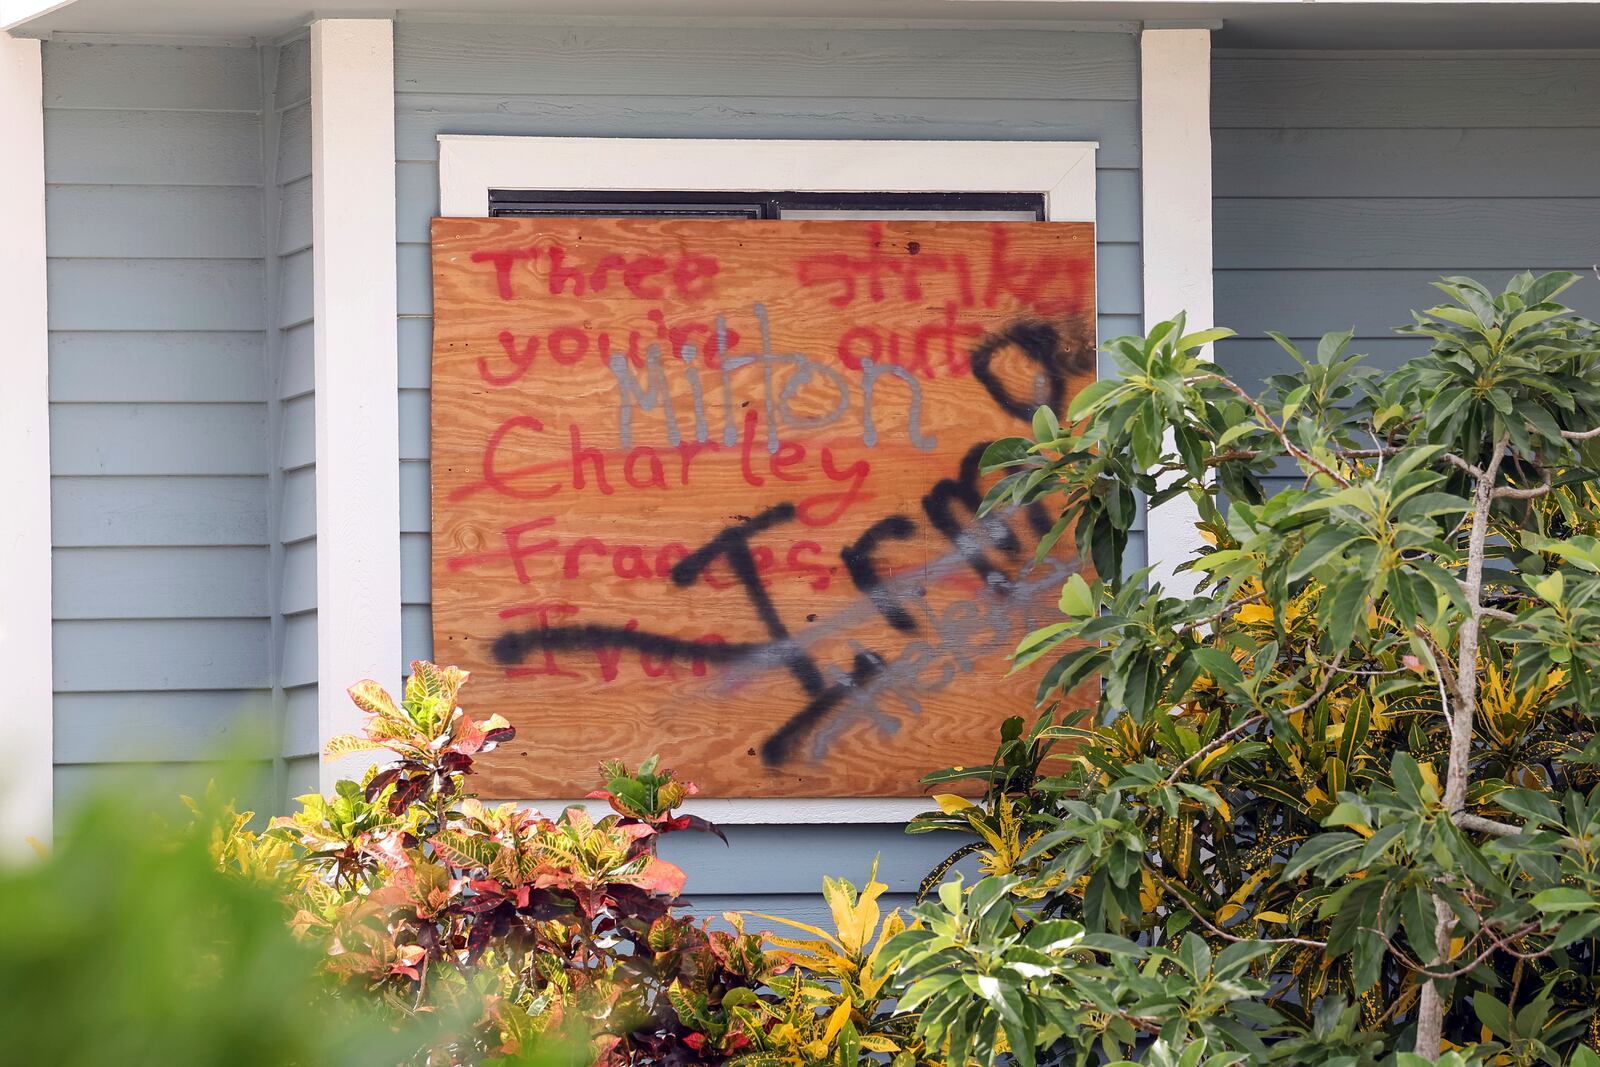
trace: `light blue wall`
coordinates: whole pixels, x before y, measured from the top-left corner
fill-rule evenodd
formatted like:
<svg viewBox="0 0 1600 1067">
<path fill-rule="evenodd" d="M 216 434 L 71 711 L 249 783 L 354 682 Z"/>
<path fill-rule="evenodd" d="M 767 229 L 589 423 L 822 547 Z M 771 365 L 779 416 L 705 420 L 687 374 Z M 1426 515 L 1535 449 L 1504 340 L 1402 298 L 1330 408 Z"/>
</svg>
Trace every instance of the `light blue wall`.
<svg viewBox="0 0 1600 1067">
<path fill-rule="evenodd" d="M 283 724 L 279 754 L 285 759 L 286 795 L 292 797 L 317 789 L 316 584 L 311 135 L 309 38 L 303 34 L 263 53 L 265 117 L 269 165 L 263 179 L 271 205 L 267 218 L 268 230 L 276 236 L 271 248 L 269 344 L 273 382 L 271 396 L 274 462 L 268 489 L 274 543 L 273 676 Z"/>
<path fill-rule="evenodd" d="M 1389 329 L 1409 320 L 1408 309 L 1434 303 L 1428 282 L 1444 274 L 1469 274 L 1495 285 L 1519 269 L 1574 269 L 1588 276 L 1569 296 L 1586 315 L 1600 315 L 1600 285 L 1588 271 L 1600 257 L 1600 53 L 1223 53 L 1213 59 L 1213 116 L 1216 319 L 1251 338 L 1222 345 L 1219 358 L 1235 373 L 1256 379 L 1281 369 L 1288 360 L 1262 333 L 1271 328 L 1308 341 L 1327 331 L 1355 327 L 1359 345 L 1389 367 L 1420 349 L 1417 341 L 1393 337 Z"/>
<path fill-rule="evenodd" d="M 305 117 L 305 48 L 50 41 L 44 47 L 49 282 L 56 793 L 63 807 L 90 785 L 141 781 L 154 805 L 203 786 L 223 755 L 258 761 L 257 803 L 283 785 L 280 753 L 300 755 L 304 733 L 284 727 L 290 627 L 307 608 L 297 532 L 309 523 L 309 493 L 294 483 L 309 448 L 310 339 L 287 327 L 309 318 L 309 132 Z"/>
<path fill-rule="evenodd" d="M 1100 326 L 1103 337 L 1140 329 L 1137 37 L 1125 26 L 1100 32 L 948 28 L 840 29 L 673 25 L 563 26 L 505 20 L 440 22 L 401 19 L 396 28 L 397 125 L 404 639 L 406 659 L 430 656 L 428 409 L 431 321 L 428 221 L 438 211 L 437 138 L 438 133 L 679 137 L 1098 140 Z M 930 837 L 906 838 L 896 826 L 733 828 L 731 850 L 714 841 L 679 844 L 691 857 L 690 892 L 710 911 L 736 900 L 742 905 L 795 911 L 813 909 L 822 872 L 863 875 L 875 852 L 884 852 L 884 872 L 894 891 L 907 892 L 953 843 Z"/>
<path fill-rule="evenodd" d="M 1257 381 L 1293 363 L 1263 331 L 1282 331 L 1310 352 L 1323 332 L 1355 328 L 1354 347 L 1387 368 L 1426 350 L 1426 343 L 1390 332 L 1439 294 L 1428 284 L 1443 275 L 1468 274 L 1494 286 L 1520 270 L 1572 269 L 1586 276 L 1566 297 L 1589 317 L 1600 316 L 1600 285 L 1589 269 L 1600 257 L 1600 53 L 1236 53 L 1217 53 L 1213 63 L 1213 118 L 1216 321 L 1239 331 L 1242 338 L 1219 345 L 1218 360 L 1242 381 Z M 1299 478 L 1272 479 L 1275 488 L 1297 483 Z"/>
</svg>

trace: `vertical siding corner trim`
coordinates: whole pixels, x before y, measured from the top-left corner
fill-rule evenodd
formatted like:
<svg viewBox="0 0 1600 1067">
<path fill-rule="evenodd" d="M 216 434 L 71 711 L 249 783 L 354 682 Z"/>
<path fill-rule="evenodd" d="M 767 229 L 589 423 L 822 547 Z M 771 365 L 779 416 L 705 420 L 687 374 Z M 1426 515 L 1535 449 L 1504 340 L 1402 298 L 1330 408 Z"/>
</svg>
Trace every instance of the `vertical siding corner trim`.
<svg viewBox="0 0 1600 1067">
<path fill-rule="evenodd" d="M 1212 155 L 1210 125 L 1210 30 L 1201 28 L 1146 28 L 1141 37 L 1141 92 L 1144 328 L 1185 311 L 1190 330 L 1209 328 L 1213 323 Z M 1147 520 L 1148 561 L 1153 567 L 1150 581 L 1179 596 L 1192 594 L 1198 576 L 1173 570 L 1199 546 L 1198 511 L 1187 497 L 1177 497 L 1150 511 Z"/>
<path fill-rule="evenodd" d="M 52 687 L 52 611 L 44 147 L 41 43 L 0 33 L 0 159 L 0 201 L 12 211 L 6 227 L 0 229 L 0 320 L 7 339 L 2 358 L 7 386 L 0 390 L 0 426 L 5 426 L 10 456 L 0 470 L 0 498 L 8 503 L 0 549 L 0 657 L 24 667 L 13 676 L 13 690 L 0 717 L 12 753 L 11 770 L 0 782 L 0 855 L 27 855 L 29 837 L 48 843 L 52 830 L 53 762 Z"/>
<path fill-rule="evenodd" d="M 311 26 L 314 326 L 318 742 L 358 726 L 359 714 L 344 694 L 357 679 L 373 678 L 392 688 L 401 658 L 397 326 L 393 22 L 379 19 L 322 19 Z M 360 768 L 323 760 L 319 773 L 322 791 Z"/>
</svg>

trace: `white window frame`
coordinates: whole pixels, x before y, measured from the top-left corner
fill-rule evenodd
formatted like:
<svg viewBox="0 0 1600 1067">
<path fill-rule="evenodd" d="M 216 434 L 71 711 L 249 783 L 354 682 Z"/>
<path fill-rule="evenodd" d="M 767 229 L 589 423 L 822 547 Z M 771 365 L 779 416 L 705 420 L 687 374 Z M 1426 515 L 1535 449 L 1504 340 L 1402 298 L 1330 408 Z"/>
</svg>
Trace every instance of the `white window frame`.
<svg viewBox="0 0 1600 1067">
<path fill-rule="evenodd" d="M 490 189 L 615 191 L 932 193 L 1003 192 L 1043 194 L 1046 221 L 1096 221 L 1095 141 L 895 141 L 626 138 L 486 136 L 441 134 L 438 138 L 441 215 L 448 217 L 487 217 Z M 801 823 L 900 823 L 931 806 L 927 798 L 710 798 L 689 801 L 683 809 L 724 824 Z M 521 800 L 546 811 L 582 800 Z M 692 779 L 694 767 L 681 768 Z"/>
</svg>

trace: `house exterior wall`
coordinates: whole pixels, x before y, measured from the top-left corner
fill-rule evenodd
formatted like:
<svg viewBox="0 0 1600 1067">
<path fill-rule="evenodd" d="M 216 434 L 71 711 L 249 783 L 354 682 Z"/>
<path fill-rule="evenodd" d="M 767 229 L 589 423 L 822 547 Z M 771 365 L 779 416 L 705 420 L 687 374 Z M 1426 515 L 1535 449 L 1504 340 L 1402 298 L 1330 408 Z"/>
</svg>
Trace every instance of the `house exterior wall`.
<svg viewBox="0 0 1600 1067">
<path fill-rule="evenodd" d="M 258 58 L 254 48 L 50 42 L 44 48 L 49 294 L 56 790 L 58 809 L 80 790 L 144 760 L 159 765 L 159 782 L 192 789 L 219 740 L 270 700 L 268 574 L 264 265 L 261 176 L 261 103 Z"/>
<path fill-rule="evenodd" d="M 268 486 L 274 556 L 273 648 L 275 692 L 280 701 L 283 727 L 278 752 L 284 761 L 286 797 L 317 790 L 318 734 L 315 434 L 310 41 L 303 33 L 263 53 L 265 122 L 269 152 L 263 180 L 273 204 L 265 219 L 275 266 L 268 301 L 274 310 L 269 337 L 274 462 Z"/>
<path fill-rule="evenodd" d="M 1121 26 L 1098 32 L 955 28 L 833 29 L 664 25 L 558 25 L 500 20 L 443 22 L 400 18 L 395 35 L 399 266 L 402 560 L 405 659 L 430 656 L 428 405 L 431 323 L 428 220 L 438 212 L 437 134 L 459 134 L 866 139 L 1098 140 L 1098 242 L 1101 334 L 1107 336 L 1140 331 L 1138 37 Z M 731 849 L 714 840 L 667 842 L 668 852 L 688 866 L 697 907 L 710 913 L 728 905 L 807 914 L 825 872 L 862 876 L 876 852 L 892 891 L 906 894 L 953 844 L 937 836 L 906 837 L 897 825 L 730 827 Z"/>
<path fill-rule="evenodd" d="M 49 289 L 56 792 L 59 804 L 135 765 L 155 765 L 163 792 L 198 788 L 232 737 L 267 724 L 248 754 L 274 769 L 276 796 L 314 789 L 317 770 L 317 612 L 309 47 L 302 35 L 268 46 L 47 41 L 44 50 Z M 438 133 L 611 136 L 1098 140 L 1101 337 L 1141 331 L 1139 40 L 1133 28 L 1022 29 L 620 25 L 401 18 L 395 30 L 395 88 L 403 659 L 431 656 L 428 465 L 431 298 L 426 223 L 438 211 Z M 1600 54 L 1247 53 L 1213 57 L 1216 320 L 1251 336 L 1218 347 L 1233 372 L 1255 378 L 1283 365 L 1264 328 L 1305 340 L 1348 325 L 1385 366 L 1417 347 L 1388 333 L 1440 273 L 1472 273 L 1494 282 L 1522 267 L 1585 269 L 1599 255 L 1593 158 L 1600 155 Z M 822 873 L 862 874 L 873 853 L 900 901 L 952 843 L 886 825 L 732 826 L 730 848 L 711 838 L 668 842 L 668 853 L 691 869 L 695 906 L 813 914 Z M 1577 291 L 1579 309 L 1600 316 L 1592 282 Z"/>
<path fill-rule="evenodd" d="M 1217 54 L 1212 62 L 1216 322 L 1243 335 L 1218 346 L 1218 360 L 1243 382 L 1258 382 L 1292 363 L 1264 331 L 1279 330 L 1311 353 L 1323 332 L 1355 328 L 1352 350 L 1369 353 L 1378 367 L 1390 368 L 1427 349 L 1426 340 L 1394 336 L 1392 328 L 1409 321 L 1409 309 L 1432 304 L 1430 282 L 1441 276 L 1467 274 L 1495 286 L 1522 269 L 1589 271 L 1600 255 L 1600 53 L 1466 53 L 1239 52 Z M 1580 312 L 1600 317 L 1600 287 L 1591 276 L 1566 295 Z M 1271 482 L 1274 489 L 1299 481 L 1287 475 Z"/>
<path fill-rule="evenodd" d="M 50 41 L 44 47 L 53 556 L 55 789 L 58 810 L 87 787 L 150 774 L 166 795 L 202 787 L 223 755 L 260 761 L 254 804 L 282 794 L 280 754 L 304 755 L 294 730 L 283 728 L 284 697 L 295 695 L 294 627 L 309 607 L 294 575 L 309 496 L 296 493 L 295 478 L 312 446 L 310 423 L 298 410 L 311 354 L 294 336 L 310 305 L 309 222 L 296 185 L 309 174 L 308 125 L 293 109 L 306 64 L 295 48 Z"/>
<path fill-rule="evenodd" d="M 1311 343 L 1325 331 L 1356 328 L 1356 349 L 1370 352 L 1381 366 L 1392 367 L 1426 345 L 1390 332 L 1430 299 L 1429 282 L 1446 274 L 1468 274 L 1495 285 L 1522 268 L 1588 271 L 1600 256 L 1600 52 L 1474 53 L 1223 52 L 1212 60 L 1216 321 L 1253 337 L 1221 345 L 1221 361 L 1235 374 L 1257 380 L 1284 367 L 1288 359 L 1262 332 L 1270 328 Z M 1600 286 L 1591 278 L 1568 294 L 1581 312 L 1600 316 Z"/>
</svg>

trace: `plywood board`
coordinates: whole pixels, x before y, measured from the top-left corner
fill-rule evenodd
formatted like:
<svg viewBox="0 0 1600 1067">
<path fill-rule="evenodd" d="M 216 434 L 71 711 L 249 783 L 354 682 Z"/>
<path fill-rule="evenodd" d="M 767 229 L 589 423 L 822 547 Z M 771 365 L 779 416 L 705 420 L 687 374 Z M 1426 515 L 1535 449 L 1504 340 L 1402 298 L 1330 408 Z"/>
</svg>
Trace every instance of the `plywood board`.
<svg viewBox="0 0 1600 1067">
<path fill-rule="evenodd" d="M 1031 627 L 1053 620 L 1060 582 L 1079 565 L 1064 547 L 1036 565 L 1032 550 L 1055 517 L 1041 506 L 978 520 L 974 513 L 988 483 L 976 463 L 989 440 L 1024 432 L 1039 401 L 1059 406 L 1094 377 L 1094 232 L 1084 223 L 723 221 L 658 219 L 437 219 L 433 221 L 432 584 L 435 658 L 471 669 L 470 710 L 507 716 L 520 734 L 484 763 L 490 796 L 568 798 L 591 788 L 600 759 L 661 754 L 712 797 L 914 795 L 925 771 L 988 759 L 1002 718 L 1030 713 L 1034 674 L 1005 680 L 1006 656 Z"/>
</svg>

